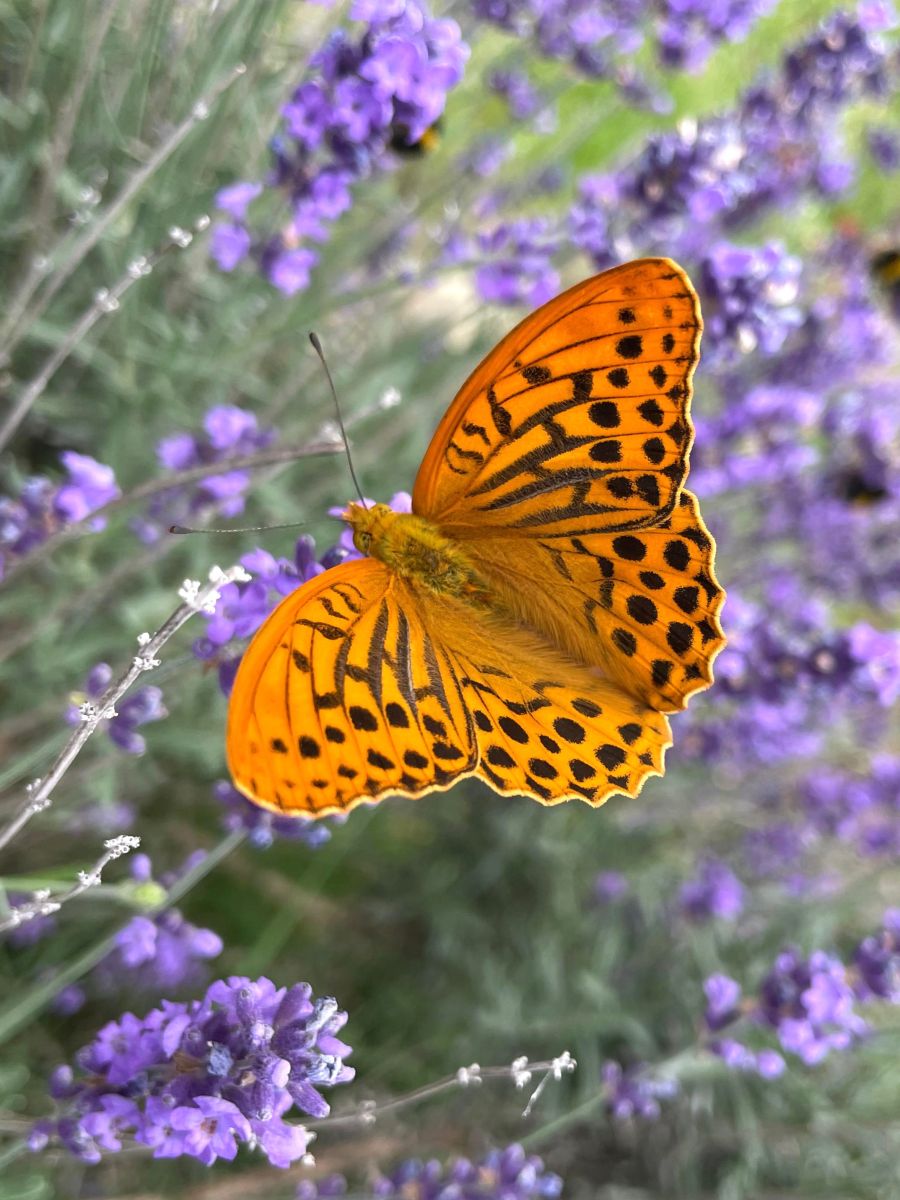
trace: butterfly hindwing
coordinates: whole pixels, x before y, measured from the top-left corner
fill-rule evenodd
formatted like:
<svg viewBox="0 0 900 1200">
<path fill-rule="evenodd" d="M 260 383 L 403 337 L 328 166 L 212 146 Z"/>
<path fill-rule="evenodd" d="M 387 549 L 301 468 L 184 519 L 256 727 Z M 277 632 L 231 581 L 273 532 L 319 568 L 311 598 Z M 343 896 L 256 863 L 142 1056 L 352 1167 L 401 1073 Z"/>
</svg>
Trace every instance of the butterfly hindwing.
<svg viewBox="0 0 900 1200">
<path fill-rule="evenodd" d="M 669 259 L 644 259 L 607 271 L 572 288 L 530 315 L 496 346 L 463 386 L 437 431 L 418 473 L 413 496 L 414 511 L 433 520 L 452 535 L 466 540 L 489 534 L 499 527 L 550 538 L 604 530 L 637 528 L 662 518 L 672 508 L 685 475 L 692 433 L 689 417 L 692 372 L 698 358 L 701 322 L 696 294 L 683 271 Z"/>
<path fill-rule="evenodd" d="M 683 489 L 671 514 L 658 524 L 630 532 L 593 534 L 553 539 L 502 536 L 473 541 L 468 549 L 471 558 L 521 624 L 540 631 L 576 661 L 592 664 L 629 694 L 665 713 L 682 709 L 691 694 L 710 686 L 712 662 L 725 641 L 718 617 L 725 597 L 714 572 L 714 544 L 700 517 L 695 497 Z"/>
<path fill-rule="evenodd" d="M 419 604 L 400 579 L 379 562 L 368 558 L 341 564 L 289 594 L 269 617 L 246 652 L 234 684 L 227 737 L 229 764 L 237 788 L 251 799 L 274 811 L 312 817 L 345 810 L 357 803 L 394 793 L 416 796 L 446 786 L 475 767 L 476 753 L 472 724 L 455 669 L 444 647 L 435 639 Z"/>
<path fill-rule="evenodd" d="M 476 773 L 502 794 L 525 794 L 547 805 L 576 797 L 596 807 L 614 792 L 636 795 L 647 775 L 662 773 L 664 751 L 671 741 L 667 718 L 595 672 L 571 660 L 545 638 L 494 610 L 477 610 L 451 600 L 432 613 L 436 635 L 454 665 L 473 724 L 478 753 Z"/>
</svg>

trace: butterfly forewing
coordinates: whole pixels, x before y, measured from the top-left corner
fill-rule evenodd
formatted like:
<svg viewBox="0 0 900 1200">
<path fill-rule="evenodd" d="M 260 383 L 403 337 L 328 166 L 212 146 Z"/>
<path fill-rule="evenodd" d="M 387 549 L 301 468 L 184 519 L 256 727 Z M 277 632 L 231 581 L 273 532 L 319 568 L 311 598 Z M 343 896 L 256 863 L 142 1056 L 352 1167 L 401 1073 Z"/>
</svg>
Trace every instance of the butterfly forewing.
<svg viewBox="0 0 900 1200">
<path fill-rule="evenodd" d="M 668 259 L 645 259 L 617 268 L 578 285 L 530 315 L 499 344 L 463 386 L 435 435 L 416 480 L 412 508 L 463 541 L 490 535 L 497 528 L 554 538 L 613 529 L 635 529 L 661 519 L 672 507 L 684 478 L 691 439 L 689 412 L 692 372 L 697 361 L 701 323 L 696 295 L 683 271 Z"/>
<path fill-rule="evenodd" d="M 269 617 L 245 653 L 234 685 L 227 740 L 230 769 L 237 787 L 249 798 L 275 811 L 314 816 L 345 810 L 359 802 L 393 793 L 416 796 L 448 784 L 474 767 L 476 756 L 472 723 L 456 672 L 444 646 L 435 639 L 419 604 L 400 579 L 371 558 L 342 564 L 290 594 Z"/>
</svg>

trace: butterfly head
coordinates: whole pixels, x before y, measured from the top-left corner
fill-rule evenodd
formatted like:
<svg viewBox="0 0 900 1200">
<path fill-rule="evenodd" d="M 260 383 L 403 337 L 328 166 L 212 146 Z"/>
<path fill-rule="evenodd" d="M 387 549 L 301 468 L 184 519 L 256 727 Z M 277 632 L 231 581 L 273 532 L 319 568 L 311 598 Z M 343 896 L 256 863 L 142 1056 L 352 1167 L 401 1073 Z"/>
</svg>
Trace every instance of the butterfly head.
<svg viewBox="0 0 900 1200">
<path fill-rule="evenodd" d="M 363 554 L 379 557 L 378 547 L 383 544 L 390 528 L 396 521 L 397 515 L 388 505 L 379 503 L 368 507 L 352 502 L 347 507 L 342 516 L 352 529 L 354 545 Z"/>
<path fill-rule="evenodd" d="M 350 502 L 342 517 L 352 527 L 354 544 L 361 553 L 378 559 L 402 577 L 431 592 L 471 598 L 475 603 L 483 603 L 484 584 L 465 552 L 442 533 L 437 526 L 416 514 L 395 512 L 386 504 L 375 504 L 368 508 Z"/>
</svg>

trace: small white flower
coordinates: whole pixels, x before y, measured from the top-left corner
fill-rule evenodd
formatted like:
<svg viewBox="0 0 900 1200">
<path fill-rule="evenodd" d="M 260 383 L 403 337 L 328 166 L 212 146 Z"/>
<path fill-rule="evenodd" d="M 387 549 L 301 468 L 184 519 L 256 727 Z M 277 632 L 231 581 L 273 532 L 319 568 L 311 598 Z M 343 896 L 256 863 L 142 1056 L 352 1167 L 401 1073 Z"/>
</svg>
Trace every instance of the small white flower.
<svg viewBox="0 0 900 1200">
<path fill-rule="evenodd" d="M 200 591 L 201 585 L 199 581 L 195 580 L 186 579 L 178 592 L 179 598 L 190 607 L 196 609 Z"/>
<path fill-rule="evenodd" d="M 77 876 L 79 884 L 85 888 L 91 888 L 100 885 L 101 881 L 101 877 L 99 873 L 95 871 L 79 871 Z"/>
<path fill-rule="evenodd" d="M 527 1056 L 521 1056 L 513 1061 L 511 1068 L 512 1077 L 516 1087 L 522 1089 L 532 1080 L 532 1073 L 528 1068 L 528 1060 Z"/>
<path fill-rule="evenodd" d="M 85 701 L 79 706 L 78 711 L 81 720 L 86 723 L 93 722 L 99 719 L 99 709 L 91 701 Z"/>
<path fill-rule="evenodd" d="M 467 1067 L 460 1067 L 456 1074 L 457 1081 L 462 1087 L 476 1086 L 482 1083 L 480 1064 L 474 1062 Z"/>
<path fill-rule="evenodd" d="M 564 1073 L 571 1073 L 576 1069 L 577 1063 L 571 1055 L 569 1051 L 564 1051 L 561 1055 L 553 1059 L 551 1066 L 551 1071 L 555 1080 L 559 1080 Z"/>
<path fill-rule="evenodd" d="M 112 860 L 140 847 L 141 841 L 140 837 L 132 835 L 119 835 L 104 842 L 104 846 Z"/>
</svg>

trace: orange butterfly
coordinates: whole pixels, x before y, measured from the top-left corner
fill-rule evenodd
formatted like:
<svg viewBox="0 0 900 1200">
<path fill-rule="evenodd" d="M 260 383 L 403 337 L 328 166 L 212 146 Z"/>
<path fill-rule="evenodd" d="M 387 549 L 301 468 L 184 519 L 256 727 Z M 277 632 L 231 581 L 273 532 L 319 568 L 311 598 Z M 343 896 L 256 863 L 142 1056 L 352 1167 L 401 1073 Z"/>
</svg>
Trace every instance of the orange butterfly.
<svg viewBox="0 0 900 1200">
<path fill-rule="evenodd" d="M 682 709 L 690 695 L 711 685 L 711 662 L 725 643 L 718 617 L 724 597 L 713 569 L 714 546 L 691 493 L 683 489 L 693 432 L 688 411 L 702 325 L 697 297 L 685 273 L 669 259 L 643 259 L 615 268 L 577 285 L 531 314 L 502 340 L 467 380 L 440 424 L 417 474 L 411 515 L 352 503 L 343 514 L 364 557 L 333 568 L 286 596 L 252 640 L 236 676 L 229 712 L 227 752 L 234 783 L 246 797 L 277 812 L 316 817 L 394 794 L 418 797 L 474 774 L 504 794 L 526 794 L 547 805 L 576 797 L 596 806 L 616 791 L 635 796 L 648 775 L 661 774 L 671 732 L 664 713 Z"/>
</svg>

